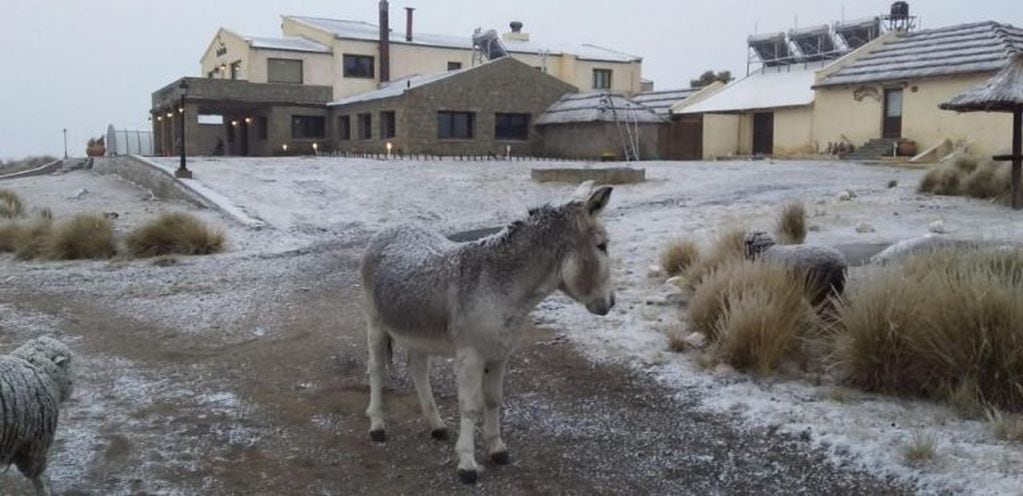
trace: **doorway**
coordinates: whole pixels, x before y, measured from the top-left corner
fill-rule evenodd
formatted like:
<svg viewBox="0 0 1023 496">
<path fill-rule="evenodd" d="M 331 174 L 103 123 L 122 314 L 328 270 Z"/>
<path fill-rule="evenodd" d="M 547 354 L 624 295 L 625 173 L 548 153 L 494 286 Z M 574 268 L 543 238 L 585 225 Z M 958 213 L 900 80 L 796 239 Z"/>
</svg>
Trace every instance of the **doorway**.
<svg viewBox="0 0 1023 496">
<path fill-rule="evenodd" d="M 884 94 L 884 110 L 882 138 L 897 139 L 901 138 L 901 131 L 903 104 L 903 91 L 900 87 L 896 89 L 885 89 Z"/>
<path fill-rule="evenodd" d="M 754 113 L 753 118 L 753 155 L 758 155 L 769 156 L 773 154 L 773 112 L 767 112 L 763 113 Z"/>
</svg>

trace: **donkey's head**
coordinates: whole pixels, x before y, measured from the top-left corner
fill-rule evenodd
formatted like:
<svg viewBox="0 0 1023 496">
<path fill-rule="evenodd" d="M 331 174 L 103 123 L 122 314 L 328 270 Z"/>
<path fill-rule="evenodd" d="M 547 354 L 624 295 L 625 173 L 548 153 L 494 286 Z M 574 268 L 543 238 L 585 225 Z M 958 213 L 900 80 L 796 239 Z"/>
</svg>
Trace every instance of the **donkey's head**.
<svg viewBox="0 0 1023 496">
<path fill-rule="evenodd" d="M 576 190 L 573 200 L 564 206 L 575 218 L 568 251 L 561 262 L 559 288 L 575 300 L 585 305 L 589 312 L 599 315 L 606 315 L 615 304 L 615 297 L 610 276 L 610 262 L 608 252 L 608 236 L 598 217 L 610 199 L 612 187 L 606 186 L 594 188 L 592 181 L 586 181 Z"/>
</svg>

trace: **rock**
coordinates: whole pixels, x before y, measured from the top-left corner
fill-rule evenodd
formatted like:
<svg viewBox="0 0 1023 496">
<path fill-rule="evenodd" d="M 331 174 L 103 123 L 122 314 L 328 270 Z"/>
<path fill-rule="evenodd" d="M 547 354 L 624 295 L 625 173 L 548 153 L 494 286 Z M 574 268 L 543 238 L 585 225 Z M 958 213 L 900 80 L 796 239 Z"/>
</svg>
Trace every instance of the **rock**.
<svg viewBox="0 0 1023 496">
<path fill-rule="evenodd" d="M 929 224 L 928 229 L 931 233 L 940 234 L 948 233 L 948 229 L 943 220 L 938 220 Z"/>
<path fill-rule="evenodd" d="M 682 339 L 686 344 L 691 346 L 695 348 L 703 348 L 706 344 L 706 337 L 704 334 L 697 332 L 691 332 Z"/>
<path fill-rule="evenodd" d="M 654 278 L 663 277 L 664 273 L 662 268 L 658 265 L 651 265 L 648 269 L 648 277 Z"/>
<path fill-rule="evenodd" d="M 865 221 L 861 221 L 857 223 L 855 228 L 856 232 L 861 233 L 870 233 L 875 232 L 874 227 Z"/>
<path fill-rule="evenodd" d="M 119 214 L 115 212 L 105 212 L 103 215 L 105 219 L 111 220 L 115 220 L 119 218 Z"/>
<path fill-rule="evenodd" d="M 840 193 L 839 192 L 838 199 L 840 201 L 850 201 L 852 197 L 851 196 L 848 191 L 844 191 Z"/>
<path fill-rule="evenodd" d="M 726 363 L 719 363 L 714 367 L 714 372 L 719 375 L 726 375 L 734 373 L 735 371 L 734 367 Z"/>
<path fill-rule="evenodd" d="M 89 193 L 88 189 L 82 188 L 76 191 L 71 195 L 66 198 L 69 199 L 79 199 L 83 197 Z"/>
</svg>

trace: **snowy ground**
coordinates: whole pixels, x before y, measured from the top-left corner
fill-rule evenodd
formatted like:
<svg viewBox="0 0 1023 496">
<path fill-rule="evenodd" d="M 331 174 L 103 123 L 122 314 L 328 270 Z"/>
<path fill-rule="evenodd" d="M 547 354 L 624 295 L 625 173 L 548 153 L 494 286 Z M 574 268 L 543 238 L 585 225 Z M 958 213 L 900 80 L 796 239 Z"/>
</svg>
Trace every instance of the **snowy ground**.
<svg viewBox="0 0 1023 496">
<path fill-rule="evenodd" d="M 735 224 L 769 228 L 780 205 L 793 198 L 806 201 L 812 227 L 808 244 L 886 243 L 927 233 L 929 223 L 942 219 L 954 236 L 1023 239 L 1023 217 L 984 202 L 923 196 L 913 192 L 921 171 L 838 163 L 782 162 L 646 163 L 648 182 L 616 187 L 607 215 L 619 305 L 609 317 L 596 318 L 563 297 L 552 297 L 540 306 L 535 317 L 598 363 L 622 364 L 672 392 L 680 404 L 696 404 L 703 413 L 741 417 L 752 427 L 788 432 L 825 450 L 839 466 L 854 466 L 910 482 L 922 492 L 1018 494 L 1023 484 L 1023 447 L 997 442 L 980 422 L 961 421 L 943 407 L 782 380 L 763 380 L 725 371 L 718 374 L 698 368 L 692 355 L 667 353 L 663 329 L 678 322 L 677 308 L 662 301 L 662 281 L 647 276 L 664 242 L 680 235 L 708 241 L 720 228 Z M 69 294 L 144 322 L 156 322 L 159 339 L 202 354 L 210 349 L 236 349 L 241 356 L 258 342 L 291 346 L 289 311 L 301 295 L 336 279 L 320 272 L 338 261 L 300 262 L 300 255 L 360 242 L 382 226 L 399 221 L 420 222 L 446 232 L 500 226 L 522 216 L 528 207 L 568 197 L 574 186 L 531 183 L 529 168 L 565 166 L 549 162 L 413 162 L 315 158 L 254 159 L 214 158 L 192 161 L 196 181 L 271 226 L 261 231 L 246 230 L 207 211 L 198 213 L 227 230 L 231 241 L 228 254 L 184 261 L 175 269 L 113 263 L 19 264 L 0 256 L 0 281 L 46 293 Z M 131 342 L 94 342 L 81 345 L 98 351 L 88 358 L 98 367 L 124 369 L 123 380 L 97 373 L 89 381 L 109 392 L 92 403 L 77 397 L 70 414 L 81 426 L 63 444 L 85 457 L 89 446 L 116 435 L 103 425 L 105 410 L 148 411 L 157 408 L 138 398 L 161 397 L 158 416 L 125 415 L 114 422 L 157 436 L 168 427 L 192 431 L 212 428 L 208 419 L 195 418 L 193 426 L 174 421 L 174 409 L 209 409 L 213 417 L 238 425 L 239 432 L 210 431 L 212 446 L 184 446 L 170 465 L 200 474 L 188 461 L 200 449 L 226 459 L 268 433 L 239 420 L 248 417 L 253 399 L 210 377 L 199 358 L 189 367 L 153 351 L 160 367 L 137 367 L 154 357 L 136 350 L 106 357 L 102 349 L 131 349 Z M 77 172 L 0 183 L 0 187 L 13 187 L 38 206 L 53 206 L 58 217 L 83 209 L 119 212 L 118 229 L 123 231 L 157 212 L 191 207 L 152 201 L 140 190 L 115 179 Z M 136 482 L 133 490 L 165 493 L 224 490 L 207 471 L 201 484 L 164 485 L 160 464 L 175 451 L 169 448 L 117 475 Z M 937 460 L 918 467 L 904 466 L 899 449 L 915 431 L 931 432 L 939 441 Z M 40 329 L 62 325 L 46 320 L 54 318 L 0 300 L 0 328 Z M 55 477 L 74 481 L 76 460 L 64 454 L 54 462 Z M 854 227 L 861 221 L 871 224 L 875 232 L 859 234 Z M 852 201 L 839 201 L 840 191 L 855 191 Z M 0 344 L 15 343 L 20 336 L 0 336 Z M 47 301 L 32 308 L 60 306 Z M 69 200 L 83 187 L 88 192 Z"/>
</svg>

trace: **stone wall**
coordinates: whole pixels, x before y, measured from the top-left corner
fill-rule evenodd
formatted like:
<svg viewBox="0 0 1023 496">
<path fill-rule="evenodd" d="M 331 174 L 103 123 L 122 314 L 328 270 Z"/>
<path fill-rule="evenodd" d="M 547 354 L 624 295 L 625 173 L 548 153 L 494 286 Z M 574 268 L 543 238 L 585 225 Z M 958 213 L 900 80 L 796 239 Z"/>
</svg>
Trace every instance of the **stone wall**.
<svg viewBox="0 0 1023 496">
<path fill-rule="evenodd" d="M 208 201 L 199 195 L 184 188 L 171 174 L 150 165 L 132 156 L 119 156 L 117 157 L 98 157 L 94 158 L 92 170 L 97 173 L 104 174 L 116 175 L 141 187 L 150 191 L 155 197 L 166 200 L 184 201 L 198 206 L 207 207 L 211 206 Z"/>
<path fill-rule="evenodd" d="M 620 128 L 614 123 L 598 122 L 596 123 L 575 123 L 546 125 L 541 127 L 543 138 L 542 154 L 546 156 L 575 159 L 584 159 L 599 160 L 606 155 L 613 155 L 615 160 L 625 160 L 622 137 L 626 132 L 625 125 Z M 639 124 L 639 152 L 641 160 L 658 159 L 659 124 Z"/>
</svg>

